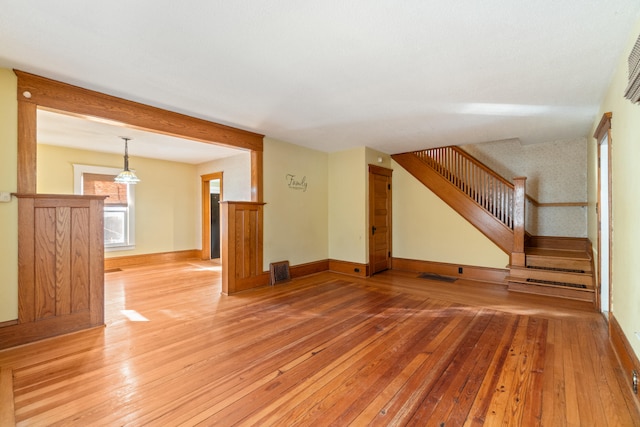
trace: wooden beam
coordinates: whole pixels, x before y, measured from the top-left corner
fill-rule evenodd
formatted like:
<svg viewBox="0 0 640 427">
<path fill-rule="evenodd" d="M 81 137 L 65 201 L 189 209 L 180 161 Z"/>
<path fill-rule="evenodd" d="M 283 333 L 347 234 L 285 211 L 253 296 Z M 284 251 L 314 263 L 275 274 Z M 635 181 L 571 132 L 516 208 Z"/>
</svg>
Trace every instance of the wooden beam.
<svg viewBox="0 0 640 427">
<path fill-rule="evenodd" d="M 42 108 L 57 110 L 87 118 L 103 118 L 123 123 L 135 128 L 187 139 L 208 143 L 212 143 L 249 150 L 262 151 L 264 135 L 255 133 L 143 104 L 108 95 L 16 70 L 18 81 L 18 101 L 32 103 Z"/>
</svg>

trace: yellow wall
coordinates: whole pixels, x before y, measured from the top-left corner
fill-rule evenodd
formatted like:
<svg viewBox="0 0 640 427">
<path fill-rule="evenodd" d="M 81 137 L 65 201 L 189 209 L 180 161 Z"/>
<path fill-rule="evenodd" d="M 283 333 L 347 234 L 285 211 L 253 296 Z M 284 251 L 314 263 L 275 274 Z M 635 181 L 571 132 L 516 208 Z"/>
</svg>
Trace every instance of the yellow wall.
<svg viewBox="0 0 640 427">
<path fill-rule="evenodd" d="M 17 78 L 11 70 L 0 69 L 0 191 L 7 192 L 17 192 L 17 103 L 16 99 L 17 87 Z M 16 319 L 18 315 L 17 310 L 18 299 L 17 274 L 17 202 L 14 197 L 10 203 L 0 203 L 0 256 L 0 322 Z"/>
<path fill-rule="evenodd" d="M 196 167 L 197 179 L 196 186 L 201 186 L 201 176 L 212 173 L 223 172 L 223 196 L 222 200 L 233 201 L 247 201 L 251 200 L 251 154 L 248 152 L 241 152 L 237 155 L 199 164 Z"/>
<path fill-rule="evenodd" d="M 614 76 L 593 126 L 592 136 L 604 112 L 612 112 L 611 160 L 612 186 L 612 217 L 613 231 L 612 240 L 613 246 L 612 259 L 612 312 L 622 328 L 636 355 L 640 356 L 640 340 L 634 333 L 640 331 L 640 271 L 637 266 L 640 255 L 640 226 L 638 222 L 640 215 L 640 186 L 637 175 L 640 156 L 640 105 L 632 103 L 623 96 L 627 84 L 628 74 L 628 56 L 640 33 L 640 20 L 630 37 L 617 66 Z M 597 142 L 591 137 L 589 143 L 589 237 L 597 249 L 597 216 L 595 210 L 595 202 L 597 198 Z"/>
<path fill-rule="evenodd" d="M 328 215 L 327 202 L 328 198 L 327 171 L 328 154 L 268 138 L 265 138 L 263 159 L 264 199 L 266 203 L 264 211 L 264 268 L 266 272 L 271 262 L 287 260 L 293 265 L 328 259 Z M 287 175 L 294 175 L 294 179 L 307 184 L 306 190 L 290 188 Z"/>
<path fill-rule="evenodd" d="M 136 185 L 135 213 L 136 217 L 135 250 L 105 252 L 105 257 L 123 256 L 194 249 L 201 247 L 201 239 L 198 233 L 200 212 L 198 210 L 200 193 L 199 185 L 194 185 L 196 174 L 196 166 L 188 164 L 136 157 L 130 157 L 130 164 L 142 181 Z M 121 168 L 122 155 L 104 153 L 38 144 L 37 189 L 38 193 L 63 194 L 73 194 L 73 163 L 77 164 Z"/>
<path fill-rule="evenodd" d="M 358 263 L 367 263 L 366 201 L 365 197 L 366 181 L 364 171 L 365 147 L 359 147 L 354 149 L 329 154 L 329 258 L 333 259 Z"/>
<path fill-rule="evenodd" d="M 393 175 L 393 257 L 497 268 L 505 268 L 509 262 L 509 257 L 481 233 L 399 165 L 392 161 Z"/>
<path fill-rule="evenodd" d="M 222 200 L 229 201 L 251 201 L 251 154 L 248 152 L 241 152 L 237 155 L 203 163 L 196 165 L 196 177 L 194 181 L 194 186 L 199 189 L 201 186 L 201 176 L 219 172 L 223 172 L 222 185 Z M 198 213 L 196 228 L 196 236 L 202 236 L 202 221 L 201 217 L 202 207 L 202 201 L 200 197 L 197 200 L 196 210 Z M 201 239 L 195 248 L 202 249 Z"/>
</svg>

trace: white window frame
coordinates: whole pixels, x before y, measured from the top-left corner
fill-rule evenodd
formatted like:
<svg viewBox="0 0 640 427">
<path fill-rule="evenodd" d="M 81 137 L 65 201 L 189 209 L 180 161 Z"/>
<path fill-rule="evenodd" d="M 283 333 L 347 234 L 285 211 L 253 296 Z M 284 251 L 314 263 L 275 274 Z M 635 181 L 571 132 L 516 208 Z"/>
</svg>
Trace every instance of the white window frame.
<svg viewBox="0 0 640 427">
<path fill-rule="evenodd" d="M 127 196 L 126 221 L 125 227 L 126 233 L 126 240 L 125 244 L 105 244 L 104 248 L 105 252 L 109 252 L 135 249 L 135 185 L 128 184 Z M 118 175 L 122 170 L 117 168 L 94 166 L 78 164 L 73 164 L 74 172 L 74 194 L 83 195 L 83 173 Z M 104 209 L 105 213 L 111 211 L 122 211 L 123 207 L 109 207 L 105 205 Z"/>
</svg>

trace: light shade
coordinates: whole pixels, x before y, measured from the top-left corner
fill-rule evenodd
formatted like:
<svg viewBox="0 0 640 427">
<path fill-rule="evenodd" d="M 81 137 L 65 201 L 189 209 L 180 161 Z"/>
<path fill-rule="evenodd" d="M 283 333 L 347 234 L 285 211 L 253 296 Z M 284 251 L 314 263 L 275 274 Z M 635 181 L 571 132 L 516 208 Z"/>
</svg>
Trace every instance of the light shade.
<svg viewBox="0 0 640 427">
<path fill-rule="evenodd" d="M 115 182 L 123 184 L 137 184 L 140 180 L 135 174 L 134 172 L 129 170 L 128 161 L 128 141 L 131 139 L 126 137 L 121 137 L 125 142 L 124 168 L 124 170 L 118 174 L 114 180 Z"/>
<path fill-rule="evenodd" d="M 114 180 L 115 182 L 125 184 L 135 184 L 139 182 L 140 180 L 135 174 L 135 173 L 129 170 L 124 170 L 118 174 Z"/>
</svg>

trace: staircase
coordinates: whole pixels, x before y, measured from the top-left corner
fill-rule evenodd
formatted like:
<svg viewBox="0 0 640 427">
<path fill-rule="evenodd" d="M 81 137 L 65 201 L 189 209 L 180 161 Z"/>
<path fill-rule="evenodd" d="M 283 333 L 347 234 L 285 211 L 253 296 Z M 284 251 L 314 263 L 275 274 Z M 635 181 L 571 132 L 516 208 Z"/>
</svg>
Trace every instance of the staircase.
<svg viewBox="0 0 640 427">
<path fill-rule="evenodd" d="M 512 291 L 545 295 L 591 302 L 595 302 L 595 296 L 592 255 L 590 243 L 587 239 L 554 237 L 537 237 L 529 238 L 525 249 L 526 259 L 526 266 L 511 266 L 508 278 L 508 289 Z"/>
<path fill-rule="evenodd" d="M 515 292 L 522 292 L 594 302 L 596 298 L 591 247 L 588 239 L 561 237 L 530 236 L 525 232 L 526 178 L 514 178 L 514 184 L 508 181 L 458 147 L 443 147 L 393 155 L 393 159 L 454 209 L 510 256 L 509 275 L 507 279 L 508 289 Z"/>
</svg>

